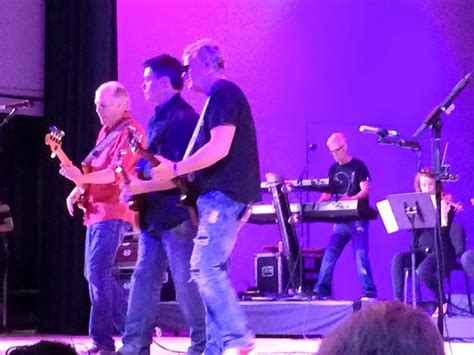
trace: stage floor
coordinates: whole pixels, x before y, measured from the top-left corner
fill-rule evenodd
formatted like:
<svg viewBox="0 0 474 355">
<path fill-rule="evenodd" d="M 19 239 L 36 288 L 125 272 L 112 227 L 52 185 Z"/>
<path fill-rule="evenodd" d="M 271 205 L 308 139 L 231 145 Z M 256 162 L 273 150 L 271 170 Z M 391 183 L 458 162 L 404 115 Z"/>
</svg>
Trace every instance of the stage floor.
<svg viewBox="0 0 474 355">
<path fill-rule="evenodd" d="M 251 354 L 257 355 L 272 354 L 277 354 L 281 355 L 290 354 L 294 355 L 301 354 L 316 354 L 320 341 L 319 339 L 308 340 L 302 339 L 280 338 L 258 338 L 256 341 L 256 348 Z M 79 354 L 87 355 L 86 348 L 89 343 L 88 337 L 84 336 L 45 335 L 22 333 L 11 333 L 7 334 L 0 334 L 0 354 L 4 354 L 7 349 L 13 346 L 33 344 L 41 340 L 60 341 L 74 345 Z M 159 338 L 155 338 L 151 353 L 156 354 L 185 353 L 189 343 L 189 339 L 184 337 L 163 336 Z M 470 355 L 474 354 L 474 343 L 466 343 L 452 342 L 451 344 L 445 343 L 446 355 Z M 120 346 L 120 339 L 116 337 L 116 344 Z"/>
</svg>

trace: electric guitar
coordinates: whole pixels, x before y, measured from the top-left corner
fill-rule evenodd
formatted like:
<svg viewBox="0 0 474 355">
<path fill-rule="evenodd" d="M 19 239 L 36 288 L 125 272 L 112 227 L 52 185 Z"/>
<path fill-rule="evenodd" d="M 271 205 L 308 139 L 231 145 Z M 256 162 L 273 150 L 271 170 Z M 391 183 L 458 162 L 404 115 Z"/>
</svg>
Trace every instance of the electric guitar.
<svg viewBox="0 0 474 355">
<path fill-rule="evenodd" d="M 190 181 L 181 177 L 177 177 L 172 180 L 180 191 L 180 205 L 189 209 L 191 221 L 196 225 L 198 224 L 197 201 L 198 196 Z M 153 168 L 160 164 L 160 161 L 154 157 L 154 155 L 144 148 L 141 143 L 143 137 L 137 131 L 133 126 L 128 126 L 128 137 L 129 147 L 132 152 L 140 155 L 150 163 Z"/>
<path fill-rule="evenodd" d="M 123 180 L 126 184 L 130 184 L 131 180 L 127 172 L 123 167 L 123 156 L 127 154 L 126 150 L 123 149 L 118 151 L 118 162 L 114 170 L 118 174 L 122 175 Z M 143 211 L 143 207 L 144 203 L 142 194 L 137 195 L 132 195 L 128 201 L 128 206 L 130 210 L 137 212 Z"/>
<path fill-rule="evenodd" d="M 49 127 L 50 132 L 45 136 L 45 144 L 49 146 L 51 151 L 51 158 L 53 159 L 57 157 L 63 165 L 68 166 L 72 166 L 73 164 L 62 149 L 62 140 L 66 133 L 54 126 Z M 84 211 L 86 210 L 87 204 L 87 185 L 81 185 L 83 186 L 78 186 L 81 192 L 81 196 L 77 202 L 78 207 Z M 83 172 L 87 173 L 88 167 L 83 167 Z"/>
</svg>

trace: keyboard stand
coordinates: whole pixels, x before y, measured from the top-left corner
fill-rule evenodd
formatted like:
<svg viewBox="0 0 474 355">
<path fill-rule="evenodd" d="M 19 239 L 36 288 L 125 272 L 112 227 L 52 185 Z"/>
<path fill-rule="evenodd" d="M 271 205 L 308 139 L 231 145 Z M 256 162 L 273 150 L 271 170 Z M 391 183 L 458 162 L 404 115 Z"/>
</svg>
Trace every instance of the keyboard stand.
<svg viewBox="0 0 474 355">
<path fill-rule="evenodd" d="M 288 192 L 286 186 L 282 177 L 274 173 L 266 173 L 266 180 L 268 189 L 272 195 L 272 200 L 275 211 L 276 218 L 284 248 L 283 253 L 287 258 L 289 269 L 289 280 L 290 288 L 293 288 L 294 293 L 300 293 L 302 289 L 302 257 L 294 226 L 291 222 L 293 218 L 288 198 Z"/>
</svg>

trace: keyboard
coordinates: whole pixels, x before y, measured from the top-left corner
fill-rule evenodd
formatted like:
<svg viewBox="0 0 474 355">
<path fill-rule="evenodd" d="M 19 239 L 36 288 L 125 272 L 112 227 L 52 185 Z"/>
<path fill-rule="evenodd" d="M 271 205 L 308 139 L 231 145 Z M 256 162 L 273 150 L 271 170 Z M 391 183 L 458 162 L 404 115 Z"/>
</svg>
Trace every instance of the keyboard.
<svg viewBox="0 0 474 355">
<path fill-rule="evenodd" d="M 328 192 L 329 190 L 329 179 L 327 178 L 318 179 L 313 179 L 288 180 L 283 181 L 289 190 L 303 191 L 307 191 Z M 261 189 L 268 189 L 273 184 L 265 181 L 260 184 Z"/>
<path fill-rule="evenodd" d="M 340 222 L 358 219 L 372 219 L 376 218 L 376 211 L 364 204 L 360 204 L 358 200 L 349 200 L 345 201 L 311 202 L 302 203 L 290 203 L 290 210 L 292 214 L 291 223 L 304 222 Z M 258 224 L 271 224 L 276 223 L 276 216 L 273 204 L 259 204 L 252 206 L 248 222 Z"/>
</svg>

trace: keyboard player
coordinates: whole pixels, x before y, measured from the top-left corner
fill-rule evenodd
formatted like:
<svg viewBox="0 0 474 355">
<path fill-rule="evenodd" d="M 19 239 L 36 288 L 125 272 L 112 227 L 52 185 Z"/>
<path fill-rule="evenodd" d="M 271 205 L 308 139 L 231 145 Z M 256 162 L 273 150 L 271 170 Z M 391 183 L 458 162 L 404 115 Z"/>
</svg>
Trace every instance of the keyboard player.
<svg viewBox="0 0 474 355">
<path fill-rule="evenodd" d="M 340 255 L 347 244 L 351 239 L 356 262 L 357 272 L 362 288 L 362 301 L 376 298 L 377 292 L 373 279 L 368 254 L 368 232 L 369 220 L 361 218 L 355 220 L 338 222 L 334 224 L 329 244 L 325 250 L 317 282 L 314 288 L 315 299 L 328 299 L 332 297 L 332 279 L 335 265 Z M 345 136 L 338 132 L 332 134 L 327 141 L 327 146 L 335 161 L 329 170 L 329 181 L 330 193 L 323 193 L 320 198 L 320 202 L 328 201 L 332 199 L 339 200 L 359 200 L 357 204 L 363 204 L 368 206 L 370 175 L 366 166 L 362 161 L 349 155 L 347 142 Z"/>
</svg>

